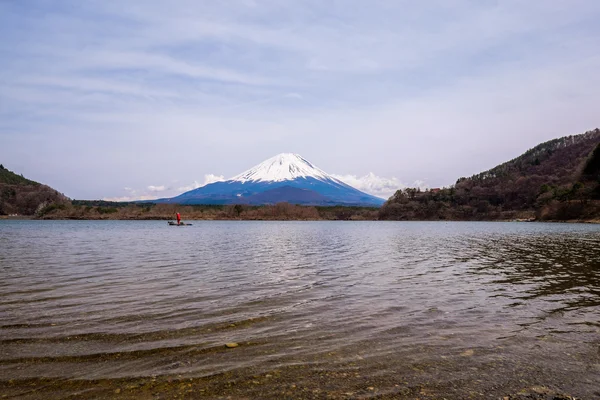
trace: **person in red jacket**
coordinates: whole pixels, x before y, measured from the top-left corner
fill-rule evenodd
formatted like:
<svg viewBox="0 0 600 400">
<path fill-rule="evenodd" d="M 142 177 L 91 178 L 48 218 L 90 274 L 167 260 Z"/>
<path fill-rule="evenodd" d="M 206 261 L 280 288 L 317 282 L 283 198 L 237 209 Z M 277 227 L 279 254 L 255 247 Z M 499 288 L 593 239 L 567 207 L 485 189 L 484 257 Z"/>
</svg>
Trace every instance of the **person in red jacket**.
<svg viewBox="0 0 600 400">
<path fill-rule="evenodd" d="M 177 224 L 180 225 L 181 219 L 180 213 L 178 211 L 176 214 L 177 222 Z"/>
</svg>

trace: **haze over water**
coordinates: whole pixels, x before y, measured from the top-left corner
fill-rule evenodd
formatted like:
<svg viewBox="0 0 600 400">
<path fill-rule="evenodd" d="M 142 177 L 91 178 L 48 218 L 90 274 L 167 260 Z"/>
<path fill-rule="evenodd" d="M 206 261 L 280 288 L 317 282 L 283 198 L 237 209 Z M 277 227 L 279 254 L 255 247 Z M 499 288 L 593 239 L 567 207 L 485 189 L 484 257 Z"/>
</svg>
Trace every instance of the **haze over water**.
<svg viewBox="0 0 600 400">
<path fill-rule="evenodd" d="M 0 221 L 0 392 L 25 398 L 66 397 L 110 397 L 115 393 L 170 398 L 174 394 L 211 397 L 226 396 L 253 398 L 310 397 L 451 398 L 495 398 L 538 384 L 584 398 L 600 397 L 600 225 L 521 223 L 417 222 L 269 222 L 195 221 L 192 227 L 168 227 L 166 222 L 84 221 Z M 240 345 L 232 350 L 224 347 L 229 341 Z"/>
</svg>

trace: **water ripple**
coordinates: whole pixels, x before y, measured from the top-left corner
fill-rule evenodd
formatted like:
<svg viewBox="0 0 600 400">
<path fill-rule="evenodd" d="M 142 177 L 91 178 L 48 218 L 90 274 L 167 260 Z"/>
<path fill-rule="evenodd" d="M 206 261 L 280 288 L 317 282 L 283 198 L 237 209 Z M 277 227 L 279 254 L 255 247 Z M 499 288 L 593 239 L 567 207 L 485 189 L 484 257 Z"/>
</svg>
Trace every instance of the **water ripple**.
<svg viewBox="0 0 600 400">
<path fill-rule="evenodd" d="M 414 358 L 426 353 L 465 362 L 469 349 L 481 348 L 480 363 L 507 361 L 523 363 L 538 359 L 548 366 L 565 362 L 547 356 L 554 346 L 573 346 L 572 353 L 584 354 L 598 344 L 600 313 L 600 227 L 589 225 L 481 223 L 395 223 L 199 222 L 189 229 L 171 229 L 162 222 L 124 222 L 0 221 L 0 375 L 14 379 L 45 377 L 90 379 L 164 375 L 211 376 L 247 368 L 268 370 L 273 364 L 290 368 L 305 365 L 333 370 L 348 363 L 376 375 L 394 374 L 394 363 L 412 361 L 414 370 L 427 369 Z M 228 358 L 222 344 L 233 340 L 245 344 L 235 359 Z M 570 364 L 573 374 L 591 375 L 591 363 Z"/>
</svg>

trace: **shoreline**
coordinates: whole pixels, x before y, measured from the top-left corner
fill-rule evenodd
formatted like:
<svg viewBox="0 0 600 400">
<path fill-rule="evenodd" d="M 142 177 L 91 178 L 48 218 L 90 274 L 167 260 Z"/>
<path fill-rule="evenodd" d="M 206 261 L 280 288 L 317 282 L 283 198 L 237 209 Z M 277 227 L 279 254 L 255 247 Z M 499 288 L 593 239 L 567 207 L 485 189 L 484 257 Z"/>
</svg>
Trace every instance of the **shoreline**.
<svg viewBox="0 0 600 400">
<path fill-rule="evenodd" d="M 174 221 L 177 213 L 181 214 L 183 221 L 223 220 L 244 221 L 333 221 L 337 220 L 352 221 L 434 221 L 529 222 L 600 223 L 600 202 L 598 202 L 598 212 L 572 213 L 549 213 L 534 209 L 520 210 L 493 210 L 477 212 L 473 209 L 451 209 L 423 211 L 409 209 L 402 212 L 392 205 L 394 212 L 387 212 L 385 207 L 350 206 L 346 205 L 335 206 L 297 205 L 284 202 L 266 205 L 193 205 L 171 204 L 121 203 L 113 202 L 74 200 L 69 203 L 51 204 L 33 211 L 24 211 L 27 215 L 10 215 L 0 216 L 0 219 L 19 220 L 141 220 Z"/>
<path fill-rule="evenodd" d="M 531 220 L 509 219 L 483 219 L 479 220 L 457 219 L 433 220 L 416 219 L 412 220 L 391 220 L 369 219 L 339 219 L 317 218 L 311 219 L 289 218 L 197 218 L 190 218 L 182 219 L 182 222 L 215 221 L 295 221 L 302 222 L 325 221 L 339 221 L 354 222 L 361 221 L 384 222 L 501 222 L 505 223 L 509 222 L 520 223 L 559 223 L 582 224 L 600 224 L 600 219 L 582 220 Z M 174 218 L 164 217 L 150 217 L 100 218 L 62 217 L 49 217 L 21 216 L 0 216 L 0 220 L 7 220 L 52 221 L 166 221 L 174 221 Z"/>
</svg>

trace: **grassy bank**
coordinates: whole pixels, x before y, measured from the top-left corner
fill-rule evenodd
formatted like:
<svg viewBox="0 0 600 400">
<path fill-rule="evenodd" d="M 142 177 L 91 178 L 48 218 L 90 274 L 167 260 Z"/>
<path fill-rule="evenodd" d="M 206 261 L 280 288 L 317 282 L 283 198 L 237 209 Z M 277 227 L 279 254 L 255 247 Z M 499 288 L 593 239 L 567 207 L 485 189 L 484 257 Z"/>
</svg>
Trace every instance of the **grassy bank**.
<svg viewBox="0 0 600 400">
<path fill-rule="evenodd" d="M 274 205 L 258 206 L 236 205 L 190 205 L 121 203 L 101 201 L 80 201 L 76 200 L 68 204 L 52 205 L 40 211 L 37 218 L 42 219 L 100 220 L 173 220 L 178 211 L 184 221 L 193 220 L 377 220 L 379 209 L 366 207 L 323 207 L 303 206 L 281 203 Z"/>
</svg>

